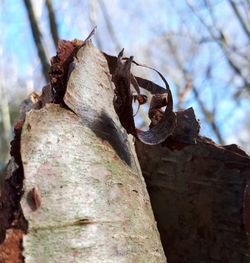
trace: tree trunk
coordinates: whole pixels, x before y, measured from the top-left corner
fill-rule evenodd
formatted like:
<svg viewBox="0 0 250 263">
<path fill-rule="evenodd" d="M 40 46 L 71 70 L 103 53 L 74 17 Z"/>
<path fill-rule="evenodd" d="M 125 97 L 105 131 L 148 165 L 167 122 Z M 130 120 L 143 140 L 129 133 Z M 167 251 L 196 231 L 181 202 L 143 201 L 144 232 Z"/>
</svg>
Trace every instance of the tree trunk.
<svg viewBox="0 0 250 263">
<path fill-rule="evenodd" d="M 250 214 L 249 210 L 250 204 L 250 192 L 247 183 L 250 177 L 250 158 L 235 145 L 221 147 L 204 138 L 198 138 L 198 144 L 179 147 L 179 149 L 172 150 L 168 147 L 161 145 L 149 146 L 136 141 L 136 150 L 143 174 L 146 182 L 164 249 L 169 263 L 220 263 L 250 263 L 250 254 L 247 239 L 250 228 Z"/>
<path fill-rule="evenodd" d="M 34 94 L 23 103 L 20 118 L 15 127 L 15 137 L 12 143 L 11 152 L 12 157 L 9 163 L 2 193 L 0 197 L 0 242 L 4 241 L 0 248 L 0 262 L 162 262 L 166 261 L 154 219 L 148 194 L 140 170 L 131 140 L 127 132 L 136 136 L 136 150 L 147 186 L 166 255 L 169 263 L 246 263 L 250 261 L 250 256 L 247 239 L 250 232 L 250 188 L 248 183 L 250 171 L 250 158 L 236 146 L 217 146 L 211 140 L 198 136 L 199 125 L 191 108 L 187 110 L 173 113 L 171 92 L 164 77 L 157 71 L 165 83 L 166 90 L 150 81 L 131 75 L 130 68 L 132 62 L 138 65 L 132 58 L 123 58 L 120 51 L 118 58 L 103 54 L 92 46 L 90 41 L 59 41 L 59 48 L 57 56 L 53 58 L 50 74 L 50 85 L 45 87 L 40 98 Z M 136 129 L 133 117 L 132 102 L 133 97 L 130 93 L 130 85 L 133 79 L 135 83 L 155 94 L 150 106 L 151 126 L 149 131 L 143 132 Z M 159 109 L 167 104 L 165 112 Z M 116 86 L 114 98 L 113 82 Z M 140 92 L 138 87 L 138 97 L 142 98 Z M 121 122 L 126 130 L 121 127 Z"/>
<path fill-rule="evenodd" d="M 79 51 L 74 62 L 74 68 L 70 75 L 64 97 L 64 107 L 58 104 L 47 104 L 39 109 L 33 109 L 26 114 L 20 140 L 21 148 L 21 157 L 19 161 L 14 157 L 19 167 L 6 177 L 4 190 L 1 197 L 7 199 L 1 212 L 6 213 L 19 211 L 18 219 L 13 215 L 7 220 L 0 217 L 2 223 L 1 230 L 2 237 L 4 233 L 3 225 L 7 228 L 11 227 L 22 228 L 24 235 L 16 237 L 18 233 L 14 229 L 14 234 L 8 230 L 5 241 L 1 247 L 1 261 L 6 262 L 90 262 L 166 262 L 145 184 L 139 167 L 131 140 L 121 126 L 113 107 L 113 90 L 106 58 L 88 41 Z M 13 178 L 21 180 L 23 171 L 24 181 L 16 184 L 25 191 L 19 190 L 21 199 L 17 196 L 13 196 L 14 201 L 20 200 L 21 207 L 15 207 L 8 196 L 12 190 Z M 15 244 L 19 244 L 19 253 L 13 253 Z M 14 244 L 6 246 L 7 241 Z M 23 217 L 23 224 L 19 222 Z"/>
</svg>

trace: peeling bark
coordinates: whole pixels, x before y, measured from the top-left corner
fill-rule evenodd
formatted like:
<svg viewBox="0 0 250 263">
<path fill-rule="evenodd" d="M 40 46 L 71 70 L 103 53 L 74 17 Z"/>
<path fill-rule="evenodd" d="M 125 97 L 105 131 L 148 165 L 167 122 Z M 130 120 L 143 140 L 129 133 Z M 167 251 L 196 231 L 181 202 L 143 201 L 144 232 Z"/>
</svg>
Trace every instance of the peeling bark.
<svg viewBox="0 0 250 263">
<path fill-rule="evenodd" d="M 51 87 L 47 86 L 44 90 L 41 98 L 25 116 L 25 122 L 20 124 L 22 132 L 20 153 L 24 179 L 19 177 L 23 184 L 20 205 L 25 219 L 28 223 L 28 230 L 22 238 L 22 247 L 18 246 L 25 262 L 128 262 L 166 262 L 145 184 L 136 158 L 131 140 L 122 127 L 114 110 L 113 103 L 114 89 L 109 78 L 109 70 L 105 57 L 89 42 L 80 49 L 74 61 L 74 68 L 71 73 L 63 100 L 60 104 L 51 104 Z M 2 256 L 6 249 L 7 238 L 0 248 L 2 260 L 6 260 Z M 11 262 L 19 262 L 17 258 Z M 50 96 L 45 99 L 46 94 Z"/>
<path fill-rule="evenodd" d="M 85 41 L 60 41 L 57 55 L 51 59 L 50 84 L 44 87 L 41 95 L 34 94 L 22 104 L 20 117 L 15 127 L 15 137 L 12 142 L 11 157 L 0 198 L 0 262 L 26 262 L 30 263 L 63 262 L 149 262 L 164 263 L 166 260 L 151 207 L 152 204 L 165 252 L 170 263 L 190 263 L 207 262 L 248 263 L 250 256 L 247 239 L 250 232 L 250 189 L 249 191 L 250 158 L 236 146 L 217 146 L 210 139 L 199 137 L 199 125 L 192 108 L 178 112 L 173 112 L 172 94 L 167 82 L 160 72 L 154 69 L 160 76 L 165 84 L 166 89 L 148 80 L 135 76 L 130 72 L 131 62 L 143 67 L 131 58 L 123 58 L 121 51 L 118 58 L 102 53 L 92 45 L 90 39 L 95 30 L 93 30 Z M 134 84 L 139 99 L 143 102 L 145 98 L 140 93 L 140 87 L 150 91 L 154 95 L 150 105 L 149 114 L 151 124 L 147 133 L 136 129 L 133 117 L 132 102 L 133 97 L 130 90 L 130 84 Z M 136 154 L 131 138 L 126 133 L 130 133 L 136 137 Z M 149 198 L 137 158 L 137 153 L 150 196 Z M 167 106 L 165 112 L 161 111 L 163 106 Z"/>
<path fill-rule="evenodd" d="M 6 233 L 6 237 L 4 243 L 1 245 L 0 250 L 1 254 L 0 255 L 0 262 L 3 263 L 23 263 L 23 259 L 21 247 L 23 235 L 23 231 L 18 229 L 16 229 L 10 228 L 12 229 L 8 229 Z"/>
</svg>

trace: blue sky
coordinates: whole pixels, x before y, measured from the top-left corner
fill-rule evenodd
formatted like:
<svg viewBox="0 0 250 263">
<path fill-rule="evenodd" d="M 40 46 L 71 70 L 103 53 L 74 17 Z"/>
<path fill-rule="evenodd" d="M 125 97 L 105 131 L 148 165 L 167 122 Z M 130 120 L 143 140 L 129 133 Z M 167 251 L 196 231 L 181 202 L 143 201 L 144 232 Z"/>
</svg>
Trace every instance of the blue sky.
<svg viewBox="0 0 250 263">
<path fill-rule="evenodd" d="M 42 77 L 40 64 L 34 44 L 27 18 L 27 14 L 22 1 L 2 1 L 0 19 L 1 32 L 0 41 L 3 48 L 3 55 L 2 64 L 4 65 L 5 81 L 10 83 L 11 87 L 18 88 L 19 83 L 25 83 L 29 80 L 39 81 L 39 85 L 34 85 L 35 89 L 40 90 L 45 82 Z M 147 1 L 147 13 L 144 8 L 138 9 L 138 5 L 145 1 L 113 1 L 113 7 L 108 10 L 111 17 L 113 26 L 120 44 L 124 47 L 128 55 L 137 53 L 138 61 L 147 62 L 147 58 L 140 51 L 146 47 L 151 39 L 156 39 L 167 30 L 174 31 L 178 28 L 179 23 L 174 6 L 165 1 L 159 1 L 162 3 L 161 8 L 153 1 Z M 218 101 L 218 110 L 222 113 L 218 115 L 221 131 L 225 138 L 228 138 L 228 144 L 234 140 L 234 131 L 236 127 L 236 123 L 242 123 L 245 119 L 245 111 L 250 110 L 249 99 L 241 99 L 241 107 L 236 107 L 236 103 L 230 98 L 234 87 L 227 88 L 223 79 L 231 72 L 228 68 L 221 52 L 216 47 L 212 47 L 213 53 L 212 55 L 205 45 L 204 48 L 199 50 L 201 53 L 198 60 L 190 58 L 187 62 L 190 68 L 196 69 L 213 57 L 213 68 L 214 80 L 208 83 L 204 79 L 203 75 L 196 74 L 195 83 L 198 87 L 202 85 L 201 97 L 206 98 L 206 104 L 210 109 L 215 99 Z M 57 12 L 58 27 L 60 36 L 65 39 L 84 38 L 92 28 L 88 14 L 88 1 L 79 2 L 75 0 L 71 2 L 72 13 L 76 14 L 74 18 L 67 14 L 68 3 L 57 0 L 52 1 Z M 115 55 L 117 51 L 109 35 L 102 17 L 98 12 L 97 17 L 98 21 L 98 33 L 102 40 L 104 51 Z M 55 51 L 48 31 L 47 14 L 43 7 L 40 25 L 41 25 L 45 43 L 48 51 L 48 56 L 54 55 Z M 193 106 L 199 119 L 203 120 L 203 116 L 191 94 L 186 104 L 186 107 Z M 202 122 L 202 133 L 210 137 L 215 138 L 209 126 Z M 188 18 L 184 16 L 182 18 L 190 24 L 190 31 L 197 30 L 195 18 Z M 227 17 L 226 6 L 222 3 L 225 1 L 217 1 L 220 8 L 216 10 L 224 10 L 223 16 Z M 159 53 L 151 63 L 158 69 L 162 66 L 158 64 Z M 173 81 L 167 76 L 165 72 L 162 72 L 168 79 L 175 94 L 175 86 Z M 183 1 L 175 1 L 175 8 L 182 8 Z M 211 89 L 216 89 L 217 98 L 211 97 Z M 238 27 L 229 21 L 231 30 L 235 31 Z M 22 86 L 16 93 L 22 92 L 26 88 Z M 161 83 L 157 77 L 150 74 L 157 82 Z M 162 56 L 168 56 L 168 54 L 161 51 Z M 187 43 L 180 43 L 184 49 Z M 126 14 L 126 19 L 122 19 L 122 14 Z M 16 72 L 10 77 L 11 72 Z"/>
</svg>

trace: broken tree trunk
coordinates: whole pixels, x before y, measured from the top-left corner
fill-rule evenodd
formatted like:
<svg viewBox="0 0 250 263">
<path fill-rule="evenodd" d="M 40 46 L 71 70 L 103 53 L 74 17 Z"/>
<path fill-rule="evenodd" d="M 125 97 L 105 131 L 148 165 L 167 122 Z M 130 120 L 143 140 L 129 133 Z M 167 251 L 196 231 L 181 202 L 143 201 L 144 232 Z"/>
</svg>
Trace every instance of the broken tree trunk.
<svg viewBox="0 0 250 263">
<path fill-rule="evenodd" d="M 166 262 L 159 238 L 146 189 L 128 133 L 132 134 L 136 139 L 136 150 L 147 185 L 168 263 L 246 263 L 250 261 L 247 239 L 250 231 L 250 189 L 248 185 L 250 170 L 250 158 L 236 146 L 217 146 L 210 140 L 199 136 L 199 126 L 192 108 L 174 113 L 172 94 L 167 82 L 160 72 L 154 69 L 162 79 L 165 85 L 165 89 L 150 81 L 133 75 L 130 64 L 147 67 L 123 56 L 122 50 L 116 58 L 100 52 L 89 42 L 92 32 L 86 41 L 59 41 L 58 53 L 52 60 L 50 75 L 50 85 L 46 86 L 41 96 L 34 95 L 23 103 L 20 118 L 15 127 L 15 138 L 12 143 L 11 158 L 0 199 L 0 242 L 4 241 L 0 248 L 2 262 L 162 262 Z M 133 116 L 132 100 L 137 99 L 139 104 L 145 103 L 146 96 L 140 93 L 140 86 L 153 94 L 149 109 L 150 127 L 148 131 L 142 131 L 136 128 Z M 130 89 L 132 83 L 137 93 L 134 97 Z M 161 109 L 166 106 L 165 112 Z"/>
<path fill-rule="evenodd" d="M 1 241 L 4 237 L 7 228 L 6 238 L 0 249 L 1 255 L 1 262 L 25 262 L 29 263 L 50 262 L 157 262 L 166 262 L 145 184 L 130 140 L 125 131 L 121 126 L 113 107 L 113 90 L 106 59 L 88 40 L 80 49 L 74 62 L 72 71 L 68 80 L 62 105 L 44 102 L 50 102 L 50 85 L 46 87 L 41 98 L 26 115 L 24 123 L 20 121 L 16 128 L 16 136 L 12 152 L 13 157 L 11 169 L 5 180 L 5 186 L 1 196 Z"/>
<path fill-rule="evenodd" d="M 196 145 L 179 145 L 173 141 L 171 147 L 164 145 L 149 146 L 137 141 L 136 151 L 147 186 L 164 249 L 169 263 L 250 263 L 250 254 L 247 239 L 250 228 L 250 203 L 248 181 L 250 177 L 250 158 L 235 145 L 225 146 L 224 147 L 216 145 L 209 140 L 199 137 Z"/>
</svg>

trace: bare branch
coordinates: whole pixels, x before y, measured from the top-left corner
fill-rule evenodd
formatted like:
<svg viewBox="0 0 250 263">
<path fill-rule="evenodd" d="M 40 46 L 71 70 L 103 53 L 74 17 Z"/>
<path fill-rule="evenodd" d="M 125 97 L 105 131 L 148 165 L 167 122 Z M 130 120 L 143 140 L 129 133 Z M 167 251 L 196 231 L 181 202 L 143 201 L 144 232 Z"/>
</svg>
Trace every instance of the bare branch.
<svg viewBox="0 0 250 263">
<path fill-rule="evenodd" d="M 112 39 L 114 44 L 115 44 L 116 48 L 116 51 L 120 51 L 122 48 L 117 37 L 116 36 L 112 23 L 111 23 L 109 15 L 104 2 L 102 0 L 98 0 L 99 6 L 100 4 L 101 9 L 109 34 Z"/>
<path fill-rule="evenodd" d="M 246 23 L 244 20 L 244 19 L 241 14 L 236 4 L 233 0 L 228 0 L 235 14 L 235 15 L 240 23 L 242 27 L 243 30 L 246 34 L 250 41 L 250 32 Z"/>
<path fill-rule="evenodd" d="M 238 76 L 240 76 L 244 83 L 244 85 L 247 89 L 249 87 L 249 83 L 248 81 L 242 73 L 240 68 L 236 65 L 230 56 L 228 52 L 228 44 L 224 34 L 222 30 L 218 28 L 214 28 L 217 30 L 217 34 L 215 34 L 210 26 L 205 23 L 203 18 L 198 14 L 197 10 L 195 10 L 194 6 L 190 4 L 188 0 L 186 0 L 186 2 L 188 6 L 193 13 L 199 20 L 201 24 L 205 27 L 213 40 L 218 44 L 222 51 L 225 57 L 225 58 L 229 65 Z"/>
<path fill-rule="evenodd" d="M 55 48 L 57 48 L 58 40 L 59 40 L 58 27 L 57 25 L 55 13 L 52 5 L 51 0 L 46 0 L 46 5 L 48 12 L 49 18 L 50 30 L 53 40 Z"/>
<path fill-rule="evenodd" d="M 33 37 L 37 50 L 42 66 L 43 75 L 47 82 L 49 79 L 49 68 L 50 68 L 48 59 L 46 54 L 45 49 L 42 42 L 42 35 L 33 9 L 32 2 L 29 0 L 23 0 L 24 3 L 28 14 L 30 26 L 31 28 Z"/>
<path fill-rule="evenodd" d="M 176 49 L 171 41 L 171 39 L 167 37 L 166 41 L 173 57 L 175 59 L 177 66 L 181 72 L 182 73 L 187 85 L 188 85 L 188 90 L 193 90 L 195 97 L 201 110 L 208 122 L 217 138 L 219 142 L 219 143 L 223 144 L 224 142 L 222 136 L 216 123 L 213 115 L 205 106 L 202 100 L 200 99 L 198 90 L 197 89 L 193 84 L 191 80 L 188 75 L 187 71 L 186 70 L 183 66 L 183 64 L 180 59 Z M 181 94 L 179 91 L 179 95 L 181 95 Z M 182 96 L 178 97 L 181 98 L 181 97 Z"/>
<path fill-rule="evenodd" d="M 218 140 L 218 141 L 220 144 L 224 144 L 224 141 L 221 134 L 219 129 L 215 121 L 213 114 L 208 110 L 206 108 L 204 104 L 200 98 L 199 95 L 199 93 L 196 87 L 193 84 L 192 89 L 192 90 L 199 105 L 199 106 L 211 127 Z"/>
<path fill-rule="evenodd" d="M 97 11 L 96 2 L 97 4 L 96 0 L 90 0 L 88 1 L 89 7 L 89 19 L 92 27 L 96 26 L 97 24 L 97 14 L 96 16 Z M 97 31 L 95 35 L 95 38 L 97 46 L 100 50 L 104 49 L 102 47 L 101 39 L 100 39 L 98 31 Z"/>
</svg>

